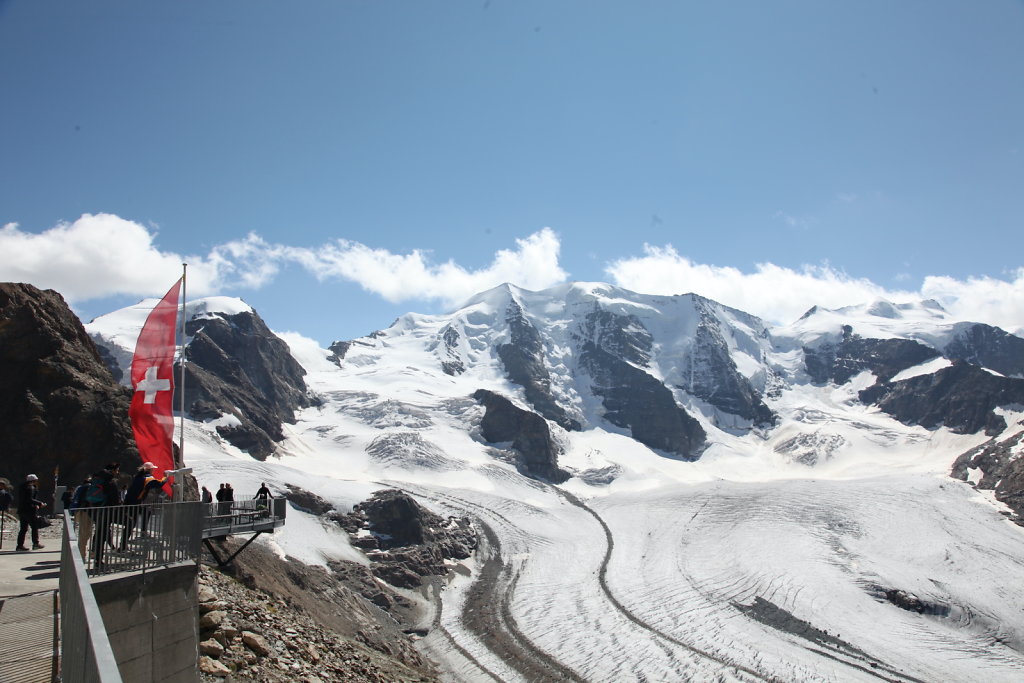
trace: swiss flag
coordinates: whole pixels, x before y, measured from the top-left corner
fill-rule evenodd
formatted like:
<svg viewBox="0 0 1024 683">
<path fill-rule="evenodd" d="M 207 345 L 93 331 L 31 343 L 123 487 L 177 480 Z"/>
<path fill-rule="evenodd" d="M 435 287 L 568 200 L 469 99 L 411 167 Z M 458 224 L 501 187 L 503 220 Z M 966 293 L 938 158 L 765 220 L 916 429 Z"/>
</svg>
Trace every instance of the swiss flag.
<svg viewBox="0 0 1024 683">
<path fill-rule="evenodd" d="M 138 339 L 131 367 L 131 381 L 135 392 L 128 412 L 137 444 L 143 462 L 151 462 L 156 466 L 154 474 L 159 477 L 164 471 L 175 468 L 172 452 L 173 428 L 173 365 L 179 292 L 183 280 L 179 279 L 149 314 Z M 171 479 L 164 486 L 166 493 L 171 494 Z"/>
</svg>

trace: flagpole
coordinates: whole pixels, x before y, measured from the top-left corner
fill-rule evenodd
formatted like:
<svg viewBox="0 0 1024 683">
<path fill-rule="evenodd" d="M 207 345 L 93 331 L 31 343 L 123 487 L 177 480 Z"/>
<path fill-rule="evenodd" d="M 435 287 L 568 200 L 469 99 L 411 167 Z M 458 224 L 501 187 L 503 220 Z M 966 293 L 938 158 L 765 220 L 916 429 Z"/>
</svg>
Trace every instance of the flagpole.
<svg viewBox="0 0 1024 683">
<path fill-rule="evenodd" d="M 179 385 L 180 407 L 179 452 L 176 467 L 180 468 L 184 466 L 184 428 L 185 406 L 185 358 L 186 328 L 185 324 L 187 299 L 186 290 L 186 279 L 187 263 L 183 263 L 182 288 L 182 313 L 180 323 L 181 348 L 180 359 L 180 378 Z"/>
</svg>

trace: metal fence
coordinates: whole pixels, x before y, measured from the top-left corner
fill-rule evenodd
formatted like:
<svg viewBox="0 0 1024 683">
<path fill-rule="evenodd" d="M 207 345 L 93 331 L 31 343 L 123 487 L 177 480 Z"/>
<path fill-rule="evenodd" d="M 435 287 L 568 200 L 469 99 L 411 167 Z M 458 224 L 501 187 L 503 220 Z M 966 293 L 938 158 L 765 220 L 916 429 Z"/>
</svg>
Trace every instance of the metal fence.
<svg viewBox="0 0 1024 683">
<path fill-rule="evenodd" d="M 284 524 L 288 501 L 284 498 L 254 498 L 204 504 L 203 531 L 204 537 L 209 538 L 247 532 L 270 531 Z"/>
<path fill-rule="evenodd" d="M 195 502 L 173 502 L 167 503 L 81 508 L 74 510 L 74 523 L 78 538 L 78 551 L 90 577 L 118 572 L 142 570 L 183 561 L 196 561 L 200 554 L 205 505 Z"/>
<path fill-rule="evenodd" d="M 105 629 L 100 611 L 89 583 L 84 562 L 77 548 L 78 539 L 72 525 L 69 513 L 65 512 L 59 583 L 60 619 L 61 681 L 65 683 L 121 683 L 122 679 Z"/>
</svg>

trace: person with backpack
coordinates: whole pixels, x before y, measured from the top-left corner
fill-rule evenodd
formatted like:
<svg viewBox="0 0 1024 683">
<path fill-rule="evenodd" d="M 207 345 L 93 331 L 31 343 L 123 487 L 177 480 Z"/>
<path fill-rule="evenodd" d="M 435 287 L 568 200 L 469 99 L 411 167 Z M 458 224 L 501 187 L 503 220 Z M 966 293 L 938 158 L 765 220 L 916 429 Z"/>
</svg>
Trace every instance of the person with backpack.
<svg viewBox="0 0 1024 683">
<path fill-rule="evenodd" d="M 88 546 L 93 528 L 93 522 L 88 510 L 88 504 L 86 500 L 86 495 L 91 483 L 91 476 L 87 476 L 80 485 L 76 487 L 72 495 L 69 508 L 73 513 L 75 524 L 77 530 L 79 550 L 83 560 L 87 560 Z"/>
<path fill-rule="evenodd" d="M 138 520 L 141 516 L 141 532 L 145 535 L 147 531 L 147 527 L 150 510 L 143 504 L 149 494 L 163 486 L 167 479 L 166 472 L 163 479 L 156 478 L 153 473 L 156 466 L 151 462 L 145 462 L 137 471 L 126 491 L 124 496 L 125 514 L 124 513 L 125 523 L 119 550 L 126 550 L 128 541 Z"/>
<path fill-rule="evenodd" d="M 45 547 L 40 543 L 38 530 L 41 525 L 39 517 L 39 511 L 45 504 L 37 498 L 38 492 L 38 476 L 30 473 L 23 484 L 19 487 L 18 498 L 18 511 L 20 523 L 16 551 L 25 552 L 29 550 L 25 545 L 26 537 L 31 528 L 32 549 L 41 549 Z"/>
<path fill-rule="evenodd" d="M 8 482 L 5 480 L 0 480 L 0 550 L 3 546 L 3 537 L 5 532 L 4 528 L 6 524 L 8 510 L 13 500 L 13 496 L 8 489 Z"/>
<path fill-rule="evenodd" d="M 93 565 L 96 569 L 102 569 L 105 547 L 110 540 L 110 533 L 114 515 L 121 501 L 117 478 L 121 466 L 116 462 L 110 462 L 104 469 L 92 475 L 91 482 L 85 494 L 85 499 L 89 506 L 94 528 L 92 543 Z M 95 508 L 108 508 L 101 511 Z"/>
</svg>

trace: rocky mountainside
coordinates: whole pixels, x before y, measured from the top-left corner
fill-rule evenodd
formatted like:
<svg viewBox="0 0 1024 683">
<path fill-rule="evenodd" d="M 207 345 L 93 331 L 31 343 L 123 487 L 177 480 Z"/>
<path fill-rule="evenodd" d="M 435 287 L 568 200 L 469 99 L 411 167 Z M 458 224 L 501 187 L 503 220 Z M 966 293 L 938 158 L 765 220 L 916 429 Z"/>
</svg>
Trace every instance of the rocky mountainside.
<svg viewBox="0 0 1024 683">
<path fill-rule="evenodd" d="M 292 486 L 288 495 L 293 504 L 319 517 L 326 524 L 337 524 L 349 533 L 354 546 L 364 549 L 369 563 L 333 560 L 325 567 L 309 566 L 295 558 L 281 558 L 262 545 L 250 546 L 222 571 L 204 566 L 200 578 L 200 669 L 207 681 L 231 675 L 235 681 L 423 681 L 437 681 L 437 668 L 414 647 L 417 634 L 429 630 L 435 605 L 404 589 L 415 589 L 427 582 L 441 582 L 450 570 L 448 561 L 468 558 L 476 546 L 476 532 L 466 519 L 443 519 L 420 506 L 413 498 L 399 491 L 380 491 L 347 513 L 339 512 L 318 495 Z M 216 541 L 227 554 L 238 547 L 241 541 L 230 539 Z"/>
<path fill-rule="evenodd" d="M 264 459 L 274 452 L 276 443 L 283 439 L 282 424 L 295 422 L 295 410 L 309 406 L 313 401 L 303 379 L 305 371 L 294 359 L 285 343 L 272 333 L 257 313 L 240 301 L 215 297 L 189 303 L 186 312 L 184 355 L 185 362 L 184 393 L 186 413 L 193 419 L 212 422 L 218 434 L 234 446 L 259 459 Z M 130 364 L 136 338 L 152 303 L 145 300 L 136 306 L 101 317 L 88 324 L 87 328 L 104 353 L 104 358 L 114 375 L 125 377 Z M 179 406 L 180 381 L 175 388 L 174 406 Z M 175 373 L 180 376 L 180 360 Z"/>
<path fill-rule="evenodd" d="M 96 346 L 59 293 L 25 284 L 0 282 L 0 400 L 0 451 L 3 455 L 4 474 L 17 484 L 29 473 L 38 474 L 45 498 L 52 492 L 53 472 L 59 466 L 61 484 L 76 484 L 112 459 L 126 464 L 139 462 L 128 416 L 131 392 L 116 381 L 104 363 Z"/>
<path fill-rule="evenodd" d="M 466 387 L 464 397 L 474 397 L 485 410 L 469 427 L 501 459 L 506 459 L 528 476 L 557 483 L 572 475 L 558 462 L 568 435 L 598 428 L 628 436 L 659 454 L 684 460 L 698 460 L 710 446 L 732 437 L 767 439 L 777 451 L 805 464 L 824 462 L 850 442 L 825 428 L 783 438 L 795 398 L 826 385 L 850 390 L 861 405 L 877 407 L 905 425 L 998 437 L 1008 427 L 1003 407 L 1024 404 L 1024 340 L 987 325 L 954 320 L 934 301 L 898 305 L 883 301 L 837 310 L 814 308 L 789 327 L 774 328 L 755 317 L 693 294 L 668 297 L 641 295 L 604 284 L 574 283 L 535 293 L 507 285 L 479 294 L 450 315 L 438 316 L 407 314 L 390 327 L 363 338 L 331 344 L 327 357 L 343 374 L 353 368 L 386 370 L 398 361 Z M 282 423 L 293 422 L 297 411 L 321 401 L 305 387 L 303 368 L 252 309 L 238 301 L 213 298 L 190 303 L 186 357 L 186 406 L 193 417 L 213 425 L 220 436 L 260 460 L 273 453 L 283 437 Z M 109 331 L 114 313 L 88 326 L 115 359 L 126 345 Z M 383 459 L 395 439 L 418 439 L 415 450 L 434 448 L 412 432 L 403 436 L 384 434 L 367 451 Z"/>
<path fill-rule="evenodd" d="M 217 313 L 192 317 L 186 324 L 186 333 L 190 338 L 185 348 L 185 410 L 195 419 L 217 419 L 230 415 L 238 421 L 217 426 L 218 433 L 235 446 L 262 460 L 274 452 L 274 444 L 283 438 L 282 423 L 295 421 L 295 410 L 311 405 L 304 381 L 305 370 L 290 355 L 287 345 L 269 330 L 255 311 L 241 311 L 232 315 Z"/>
</svg>

